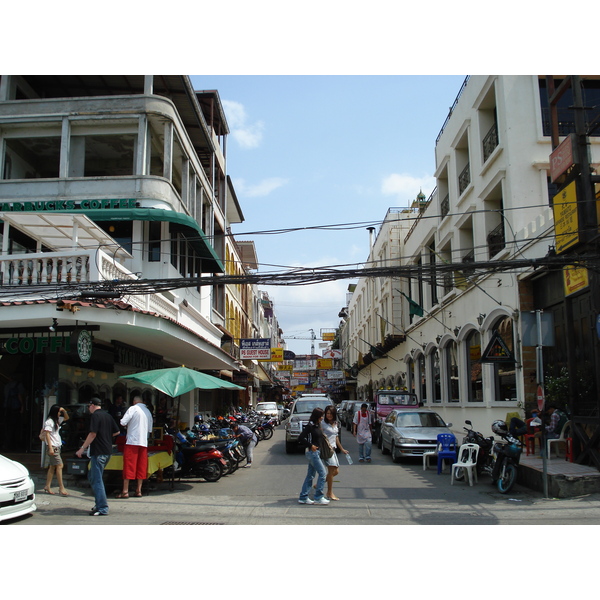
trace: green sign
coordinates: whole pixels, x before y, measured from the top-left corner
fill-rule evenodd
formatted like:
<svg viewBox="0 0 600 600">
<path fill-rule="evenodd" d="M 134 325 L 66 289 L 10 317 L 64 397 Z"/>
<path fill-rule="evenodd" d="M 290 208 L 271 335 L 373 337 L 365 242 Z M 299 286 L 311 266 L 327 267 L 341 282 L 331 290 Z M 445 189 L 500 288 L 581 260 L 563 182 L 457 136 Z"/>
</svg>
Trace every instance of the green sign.
<svg viewBox="0 0 600 600">
<path fill-rule="evenodd" d="M 95 200 L 80 200 L 82 201 L 68 200 L 36 201 L 14 202 L 4 202 L 0 203 L 0 211 L 9 212 L 41 212 L 91 210 L 104 209 L 131 209 L 136 208 L 136 199 L 97 199 Z"/>
</svg>

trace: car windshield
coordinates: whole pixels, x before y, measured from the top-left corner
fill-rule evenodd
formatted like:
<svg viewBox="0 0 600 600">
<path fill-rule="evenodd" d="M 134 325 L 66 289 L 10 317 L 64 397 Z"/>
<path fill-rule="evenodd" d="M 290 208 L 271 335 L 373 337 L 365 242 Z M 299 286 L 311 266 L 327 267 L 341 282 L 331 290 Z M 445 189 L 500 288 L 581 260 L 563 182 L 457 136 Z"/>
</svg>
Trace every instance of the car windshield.
<svg viewBox="0 0 600 600">
<path fill-rule="evenodd" d="M 295 403 L 293 410 L 294 414 L 305 413 L 311 413 L 316 408 L 320 408 L 324 409 L 332 403 L 327 399 L 322 400 L 316 400 L 312 401 L 308 400 Z"/>
<path fill-rule="evenodd" d="M 277 410 L 277 407 L 275 403 L 259 403 L 257 406 L 257 410 Z"/>
<path fill-rule="evenodd" d="M 398 394 L 394 395 L 390 394 L 386 394 L 378 396 L 378 403 L 381 405 L 413 406 L 417 406 L 417 400 L 415 397 L 408 394 Z"/>
<path fill-rule="evenodd" d="M 398 414 L 396 423 L 396 427 L 446 427 L 445 423 L 437 413 L 411 412 Z"/>
</svg>

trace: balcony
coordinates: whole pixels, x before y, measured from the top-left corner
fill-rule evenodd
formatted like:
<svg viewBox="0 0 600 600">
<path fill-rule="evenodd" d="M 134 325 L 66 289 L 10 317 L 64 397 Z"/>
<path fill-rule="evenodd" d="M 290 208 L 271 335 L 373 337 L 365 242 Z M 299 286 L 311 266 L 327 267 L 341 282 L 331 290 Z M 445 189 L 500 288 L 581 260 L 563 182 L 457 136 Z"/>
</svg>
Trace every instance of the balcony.
<svg viewBox="0 0 600 600">
<path fill-rule="evenodd" d="M 463 193 L 471 182 L 470 175 L 470 165 L 468 162 L 460 174 L 458 178 L 459 188 L 459 196 Z"/>
<path fill-rule="evenodd" d="M 497 124 L 495 123 L 486 135 L 483 140 L 483 158 L 484 164 L 499 144 Z"/>
<path fill-rule="evenodd" d="M 448 215 L 450 208 L 449 198 L 449 194 L 447 194 L 441 202 L 440 207 L 441 215 L 443 219 L 446 215 Z"/>
<path fill-rule="evenodd" d="M 487 242 L 488 246 L 489 256 L 491 258 L 500 252 L 505 246 L 505 238 L 504 225 L 505 224 L 501 223 L 489 233 L 487 237 Z"/>
</svg>

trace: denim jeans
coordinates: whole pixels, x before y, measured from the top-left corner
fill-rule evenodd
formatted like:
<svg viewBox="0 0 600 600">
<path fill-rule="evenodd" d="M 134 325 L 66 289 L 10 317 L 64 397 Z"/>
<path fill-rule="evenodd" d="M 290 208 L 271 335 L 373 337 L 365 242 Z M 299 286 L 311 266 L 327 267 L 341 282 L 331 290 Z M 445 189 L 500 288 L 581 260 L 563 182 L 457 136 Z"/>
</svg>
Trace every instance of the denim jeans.
<svg viewBox="0 0 600 600">
<path fill-rule="evenodd" d="M 252 463 L 253 459 L 253 452 L 254 448 L 256 445 L 256 441 L 252 438 L 245 447 L 245 450 L 247 458 L 247 462 L 248 464 Z"/>
<path fill-rule="evenodd" d="M 362 444 L 358 444 L 359 452 L 359 460 L 370 460 L 371 458 L 372 441 L 370 440 Z"/>
<path fill-rule="evenodd" d="M 320 452 L 307 450 L 305 454 L 308 461 L 308 469 L 306 477 L 304 481 L 300 495 L 298 500 L 306 500 L 310 492 L 315 474 L 318 476 L 314 498 L 316 500 L 320 500 L 324 495 L 324 489 L 327 473 L 320 456 Z"/>
<path fill-rule="evenodd" d="M 110 455 L 98 455 L 90 457 L 90 468 L 88 474 L 88 479 L 95 498 L 95 509 L 101 513 L 106 514 L 109 512 L 105 488 L 103 480 L 103 473 L 106 465 L 110 459 Z"/>
</svg>

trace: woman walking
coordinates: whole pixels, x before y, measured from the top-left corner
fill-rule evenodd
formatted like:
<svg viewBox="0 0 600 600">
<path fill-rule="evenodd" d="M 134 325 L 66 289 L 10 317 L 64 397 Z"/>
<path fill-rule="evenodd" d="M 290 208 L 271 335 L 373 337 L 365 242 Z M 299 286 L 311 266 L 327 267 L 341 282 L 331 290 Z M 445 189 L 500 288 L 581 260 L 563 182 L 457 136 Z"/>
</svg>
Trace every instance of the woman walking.
<svg viewBox="0 0 600 600">
<path fill-rule="evenodd" d="M 320 408 L 313 409 L 308 423 L 303 430 L 298 439 L 299 446 L 305 448 L 305 455 L 308 461 L 308 470 L 300 494 L 298 501 L 301 504 L 329 504 L 329 500 L 324 495 L 324 488 L 326 480 L 326 470 L 320 457 L 320 448 L 323 436 L 320 424 L 323 418 L 324 411 Z M 313 481 L 315 474 L 319 476 L 318 477 L 313 501 L 308 495 L 312 487 Z"/>
<path fill-rule="evenodd" d="M 336 447 L 345 455 L 349 452 L 342 447 L 339 437 L 339 426 L 337 418 L 337 411 L 335 405 L 330 405 L 325 410 L 323 421 L 321 425 L 324 434 L 327 438 L 334 452 L 331 458 L 322 461 L 327 469 L 326 484 L 327 482 L 327 490 L 326 497 L 330 500 L 336 501 L 340 499 L 333 493 L 333 478 L 339 474 L 339 462 L 338 457 L 335 451 Z"/>
<path fill-rule="evenodd" d="M 44 428 L 45 440 L 47 445 L 46 464 L 48 468 L 46 482 L 44 492 L 48 494 L 55 495 L 50 489 L 55 472 L 59 488 L 59 492 L 61 496 L 69 496 L 63 482 L 63 463 L 61 455 L 61 450 L 62 442 L 59 431 L 60 424 L 70 418 L 66 410 L 58 405 L 53 405 L 50 409 L 47 419 L 44 424 Z"/>
</svg>

